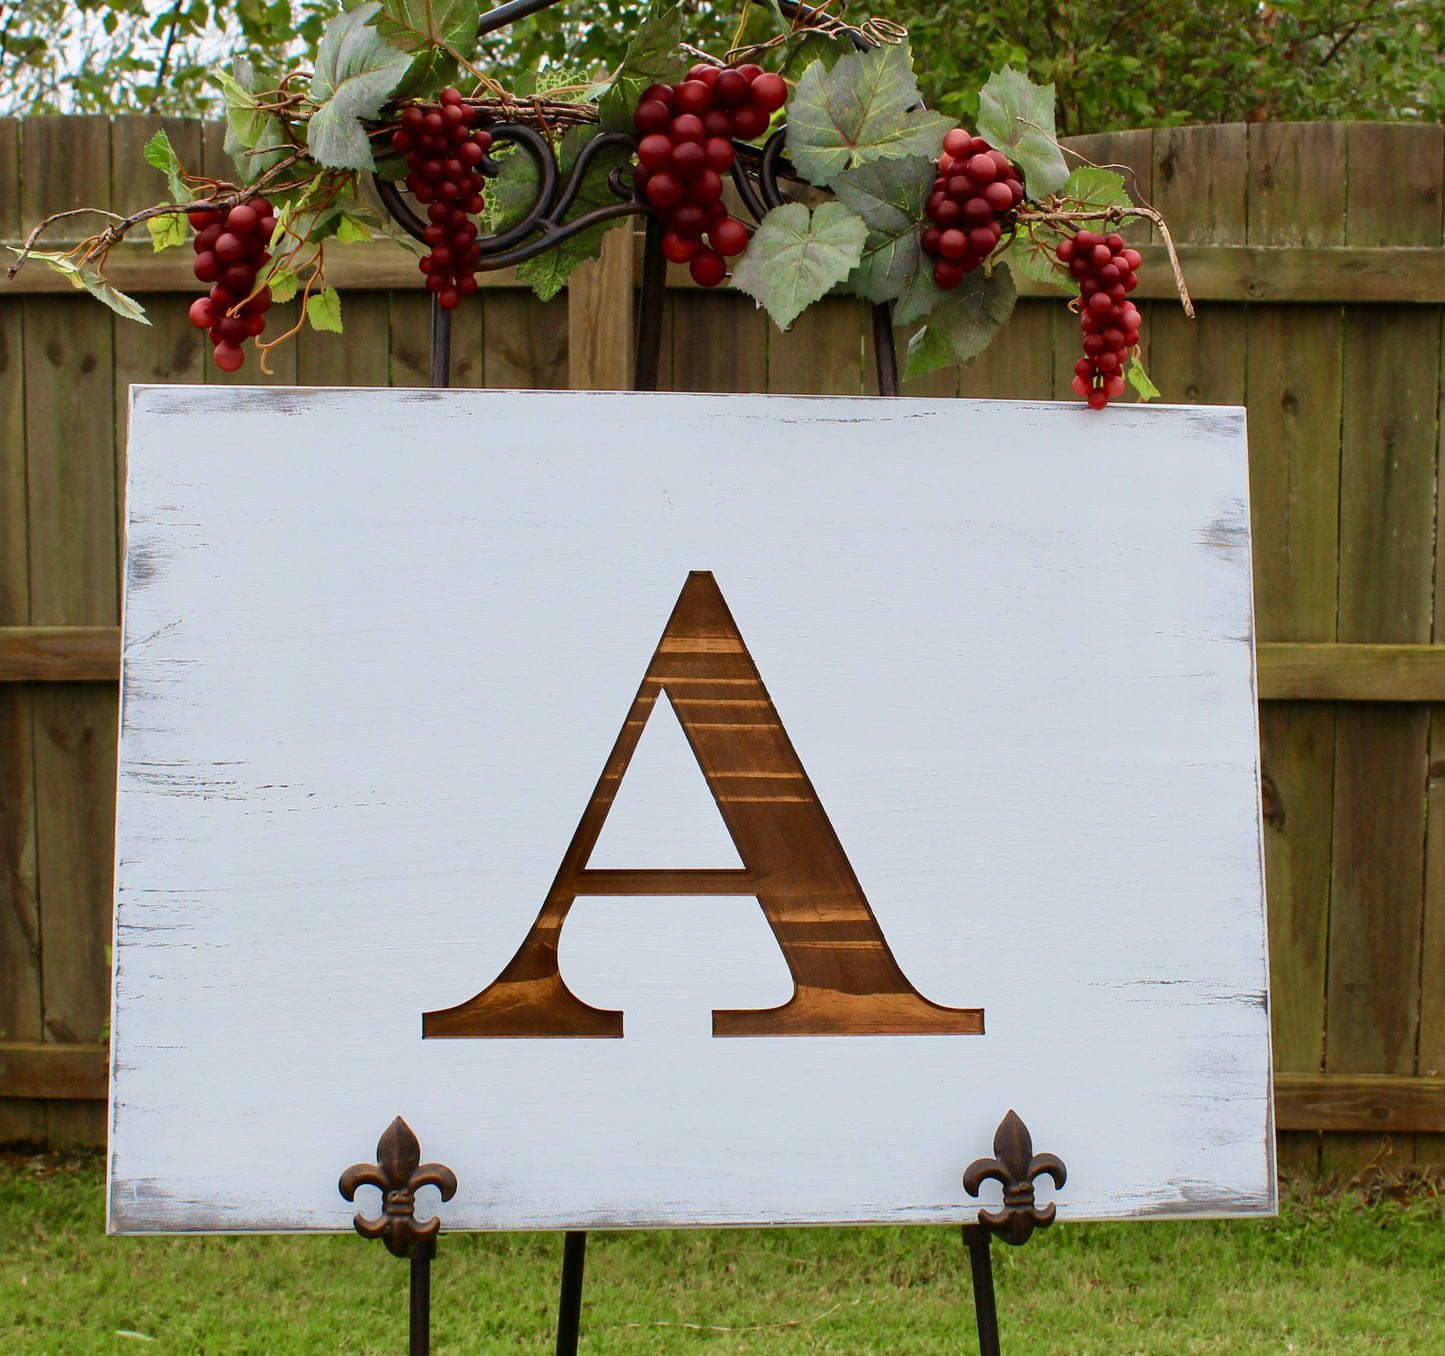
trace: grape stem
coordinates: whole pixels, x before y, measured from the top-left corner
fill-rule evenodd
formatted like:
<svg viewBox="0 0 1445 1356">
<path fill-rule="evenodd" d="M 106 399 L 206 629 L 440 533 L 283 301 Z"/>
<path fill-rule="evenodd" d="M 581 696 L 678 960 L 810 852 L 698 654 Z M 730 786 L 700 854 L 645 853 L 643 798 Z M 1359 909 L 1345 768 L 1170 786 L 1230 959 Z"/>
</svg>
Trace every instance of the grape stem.
<svg viewBox="0 0 1445 1356">
<path fill-rule="evenodd" d="M 1120 222 L 1132 216 L 1149 219 L 1160 233 L 1166 248 L 1183 309 L 1191 319 L 1196 316 L 1174 243 L 1166 221 L 1160 213 L 1149 207 L 1132 205 L 1128 207 L 1114 207 L 1090 210 L 1018 210 L 1017 217 L 1020 222 L 1067 223 L 1090 221 Z"/>
<path fill-rule="evenodd" d="M 158 204 L 125 217 L 100 209 L 88 208 L 70 209 L 47 216 L 34 227 L 26 238 L 16 260 L 6 271 L 7 279 L 13 279 L 31 254 L 43 233 L 53 224 L 63 219 L 88 212 L 111 217 L 115 223 L 83 241 L 68 253 L 78 256 L 77 267 L 82 268 L 96 261 L 97 272 L 102 269 L 109 250 L 123 239 L 127 232 L 139 224 L 162 216 L 208 210 L 225 210 L 266 193 L 297 187 L 309 181 L 304 179 L 289 183 L 273 182 L 283 170 L 305 158 L 305 153 L 298 151 L 263 174 L 251 185 L 228 192 L 213 191 L 212 196 L 181 204 L 171 203 Z"/>
</svg>

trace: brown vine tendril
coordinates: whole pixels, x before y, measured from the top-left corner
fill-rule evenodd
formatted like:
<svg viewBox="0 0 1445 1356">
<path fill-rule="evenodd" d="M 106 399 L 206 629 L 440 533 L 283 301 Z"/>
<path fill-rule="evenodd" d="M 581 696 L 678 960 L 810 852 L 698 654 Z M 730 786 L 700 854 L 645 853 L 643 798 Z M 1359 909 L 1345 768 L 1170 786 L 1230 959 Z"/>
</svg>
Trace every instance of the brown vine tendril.
<svg viewBox="0 0 1445 1356">
<path fill-rule="evenodd" d="M 253 341 L 258 351 L 261 370 L 266 375 L 275 375 L 267 364 L 267 358 L 271 350 L 295 337 L 306 323 L 309 298 L 319 278 L 323 281 L 324 257 L 324 244 L 318 244 L 311 259 L 302 264 L 300 268 L 312 267 L 312 271 L 301 294 L 297 320 L 292 329 L 263 344 L 257 336 Z"/>
<path fill-rule="evenodd" d="M 169 203 L 158 204 L 124 217 L 104 209 L 90 208 L 70 209 L 49 215 L 38 223 L 27 236 L 14 263 L 7 268 L 6 279 L 13 279 L 32 254 L 40 238 L 47 229 L 60 220 L 86 213 L 93 213 L 113 218 L 115 224 L 82 241 L 64 254 L 82 268 L 94 263 L 98 273 L 102 270 L 108 253 L 135 226 L 159 217 L 208 210 L 226 210 L 269 192 L 279 192 L 304 185 L 309 179 L 278 183 L 273 181 L 284 170 L 306 157 L 298 151 L 264 173 L 253 184 L 240 188 L 195 176 L 185 176 L 192 182 L 209 184 L 213 192 L 211 198 L 199 198 L 183 204 Z"/>
<path fill-rule="evenodd" d="M 1154 208 L 1138 205 L 1128 207 L 1111 207 L 1102 209 L 1018 211 L 1016 215 L 1021 223 L 1041 222 L 1046 223 L 1096 221 L 1118 223 L 1132 217 L 1149 219 L 1159 231 L 1166 248 L 1183 309 L 1190 318 L 1195 318 L 1195 312 L 1174 243 L 1166 221 Z"/>
</svg>

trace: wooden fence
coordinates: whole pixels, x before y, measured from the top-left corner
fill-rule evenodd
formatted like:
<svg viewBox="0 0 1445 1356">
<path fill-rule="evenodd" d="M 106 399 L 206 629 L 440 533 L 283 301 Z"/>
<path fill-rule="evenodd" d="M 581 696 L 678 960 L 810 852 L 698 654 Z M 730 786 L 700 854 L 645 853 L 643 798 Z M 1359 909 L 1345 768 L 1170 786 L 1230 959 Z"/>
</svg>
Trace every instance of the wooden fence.
<svg viewBox="0 0 1445 1356">
<path fill-rule="evenodd" d="M 1441 393 L 1445 128 L 1406 125 L 1264 124 L 1134 132 L 1078 140 L 1088 159 L 1129 166 L 1139 190 L 1173 223 L 1200 315 L 1191 323 L 1172 300 L 1161 248 L 1142 230 L 1146 360 L 1167 401 L 1249 404 L 1279 1128 L 1287 1162 L 1314 1169 L 1445 1161 L 1445 859 L 1445 644 L 1436 620 Z M 189 253 L 118 249 L 109 273 L 148 304 L 152 329 L 122 321 L 36 265 L 0 289 L 0 1139 L 102 1141 L 115 744 L 120 473 L 126 388 L 131 381 L 416 385 L 426 382 L 429 301 L 408 258 L 389 244 L 339 248 L 328 271 L 344 292 L 345 336 L 303 334 L 273 357 L 274 375 L 218 373 L 188 321 Z M 548 305 L 498 275 L 456 317 L 454 383 L 474 386 L 625 386 L 633 263 L 627 237 L 614 232 L 606 257 Z M 673 277 L 664 336 L 663 386 L 704 391 L 867 392 L 872 388 L 870 341 L 862 308 L 843 300 L 816 307 L 783 336 L 743 297 L 694 289 Z M 0 240 L 50 211 L 88 204 L 127 210 L 157 199 L 164 187 L 139 150 L 162 124 L 185 159 L 226 174 L 216 131 L 193 122 L 136 117 L 0 120 Z M 1066 397 L 1078 330 L 1055 292 L 1028 284 L 1007 333 L 973 365 L 909 384 L 908 394 Z M 245 455 L 220 429 L 197 429 L 197 457 Z"/>
</svg>

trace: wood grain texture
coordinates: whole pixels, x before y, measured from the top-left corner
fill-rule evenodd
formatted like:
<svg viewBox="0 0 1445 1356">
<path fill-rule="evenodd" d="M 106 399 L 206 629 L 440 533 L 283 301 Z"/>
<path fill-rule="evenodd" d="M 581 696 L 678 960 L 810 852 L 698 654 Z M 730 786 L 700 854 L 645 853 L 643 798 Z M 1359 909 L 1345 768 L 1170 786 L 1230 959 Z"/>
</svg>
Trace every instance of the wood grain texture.
<svg viewBox="0 0 1445 1356">
<path fill-rule="evenodd" d="M 1247 197 L 1248 124 L 1236 123 L 1184 129 L 1156 129 L 1153 138 L 1153 203 L 1166 219 L 1176 244 L 1244 245 Z"/>
<path fill-rule="evenodd" d="M 1300 1074 L 1283 1073 L 1275 1076 L 1276 1123 L 1283 1130 L 1313 1132 L 1354 1132 L 1377 1136 L 1382 1133 L 1410 1135 L 1416 1132 L 1445 1132 L 1445 1079 L 1380 1075 Z"/>
<path fill-rule="evenodd" d="M 925 999 L 900 970 L 808 774 L 792 745 L 712 572 L 692 571 L 688 577 L 540 912 L 514 958 L 484 990 L 457 1007 L 424 1013 L 423 1036 L 432 1039 L 624 1037 L 624 1013 L 592 1006 L 578 999 L 560 974 L 559 955 L 563 929 L 576 898 L 593 890 L 608 895 L 738 894 L 755 896 L 789 967 L 795 990 L 786 1002 L 773 1008 L 713 1011 L 714 1037 L 930 1035 L 983 1035 L 983 1010 L 945 1007 Z M 664 695 L 681 725 L 745 869 L 701 872 L 690 882 L 686 871 L 589 871 L 587 867 L 653 709 Z"/>
<path fill-rule="evenodd" d="M 1326 1068 L 1332 1072 L 1414 1074 L 1419 1021 L 1429 723 L 1426 709 L 1349 706 L 1337 715 L 1334 861 L 1331 905 Z M 1342 422 L 1339 640 L 1361 642 L 1427 642 L 1431 634 L 1440 343 L 1438 316 L 1362 307 L 1347 312 L 1344 333 L 1345 370 L 1370 371 L 1370 379 L 1345 385 Z M 1348 129 L 1347 244 L 1441 244 L 1441 183 L 1445 178 L 1445 129 L 1420 127 L 1397 139 L 1377 125 L 1355 124 Z M 1334 1141 L 1326 1147 L 1325 1165 L 1334 1168 L 1370 1160 L 1385 1147 L 1379 1136 Z"/>
<path fill-rule="evenodd" d="M 701 292 L 673 299 L 671 306 L 670 388 L 701 392 L 755 392 L 767 389 L 768 352 L 772 328 L 766 314 L 753 307 L 751 300 L 725 294 Z"/>
<path fill-rule="evenodd" d="M 1273 697 L 1343 695 L 1325 676 L 1338 677 L 1340 654 L 1328 645 L 1281 645 L 1277 642 L 1331 642 L 1336 634 L 1338 584 L 1339 436 L 1343 382 L 1342 316 L 1335 308 L 1262 304 L 1249 307 L 1246 389 L 1249 406 L 1257 653 L 1265 817 L 1265 844 L 1271 943 L 1271 1001 L 1276 1077 L 1319 1073 L 1324 1059 L 1333 814 L 1335 710 L 1328 704 L 1279 704 Z M 1344 242 L 1344 129 L 1337 125 L 1260 123 L 1249 126 L 1247 239 L 1269 256 L 1329 270 Z M 1281 1161 L 1296 1170 L 1317 1171 L 1320 1143 L 1312 1125 L 1288 1126 L 1291 1105 L 1276 1092 Z M 1258 276 L 1241 283 L 1245 296 L 1268 297 L 1273 289 Z M 1207 265 L 1190 270 L 1206 286 Z M 1377 680 L 1368 690 L 1377 697 L 1385 685 Z"/>
<path fill-rule="evenodd" d="M 119 677 L 119 629 L 115 626 L 93 627 L 40 627 L 0 626 L 0 682 L 116 681 Z"/>
<path fill-rule="evenodd" d="M 11 118 L 0 118 L 0 188 L 0 240 L 12 240 L 21 238 L 28 227 L 22 228 L 21 219 L 20 174 L 20 152 L 22 120 Z"/>
<path fill-rule="evenodd" d="M 0 1104 L 6 1099 L 87 1099 L 104 1101 L 107 1094 L 109 1051 L 107 1044 L 69 1045 L 0 1039 Z"/>
<path fill-rule="evenodd" d="M 1020 300 L 1008 325 L 986 350 L 959 370 L 959 394 L 964 397 L 1006 399 L 1051 399 L 1053 395 L 1053 336 L 1055 311 L 1067 309 L 1058 302 Z"/>
<path fill-rule="evenodd" d="M 72 117 L 42 116 L 24 119 L 21 125 L 21 151 L 23 167 L 20 196 L 20 216 L 27 230 L 43 218 L 57 212 L 82 208 L 109 209 L 111 205 L 110 118 L 102 116 Z M 46 241 L 79 241 L 105 226 L 105 219 L 93 212 L 61 220 L 45 234 Z"/>
<path fill-rule="evenodd" d="M 849 297 L 822 300 L 804 312 L 784 334 L 769 325 L 767 357 L 768 365 L 767 391 L 774 393 L 859 394 L 864 390 L 863 362 L 864 335 L 869 326 L 865 304 Z"/>
<path fill-rule="evenodd" d="M 601 258 L 584 262 L 568 279 L 569 383 L 573 390 L 630 390 L 632 386 L 633 338 L 633 230 L 631 218 L 603 234 Z"/>
<path fill-rule="evenodd" d="M 527 292 L 490 292 L 484 298 L 484 353 L 482 386 L 492 388 L 561 389 L 569 385 L 568 305 L 565 296 L 543 303 Z"/>
<path fill-rule="evenodd" d="M 389 340 L 390 300 L 385 294 L 348 293 L 342 297 L 343 333 L 318 332 L 307 326 L 296 338 L 296 371 L 298 384 L 310 386 L 385 386 L 390 384 Z M 471 314 L 475 317 L 479 308 L 474 307 Z"/>
<path fill-rule="evenodd" d="M 1338 172 L 1346 156 L 1346 127 L 1338 123 L 1286 123 L 1267 121 L 1248 126 L 1248 240 L 1254 245 L 1297 248 L 1309 250 L 1322 246 L 1344 246 L 1346 178 Z"/>
<path fill-rule="evenodd" d="M 111 210 L 123 215 L 128 215 L 158 203 L 172 201 L 164 172 L 148 164 L 143 149 L 159 131 L 165 132 L 183 168 L 198 171 L 203 159 L 204 123 L 199 119 L 142 114 L 114 118 L 111 123 Z M 172 260 L 188 272 L 195 253 L 188 242 L 172 251 L 152 252 L 152 258 Z M 149 248 L 147 236 L 141 236 L 136 242 L 143 248 Z"/>
<path fill-rule="evenodd" d="M 31 625 L 114 626 L 118 619 L 117 465 L 112 314 L 81 293 L 65 297 L 32 296 L 24 299 L 27 501 Z M 113 684 L 46 685 L 31 689 L 36 881 L 41 950 L 43 1041 L 65 1044 L 98 1040 L 108 1019 L 108 969 L 105 952 L 110 932 L 110 876 L 116 692 Z M 39 118 L 25 121 L 22 139 L 22 209 L 28 220 L 74 205 L 109 206 L 113 187 L 108 118 Z M 94 1129 L 94 1109 L 88 1102 L 52 1101 L 47 1104 L 47 1133 L 54 1141 L 81 1138 Z M 58 235 L 75 239 L 97 229 L 97 217 L 72 218 Z"/>
<path fill-rule="evenodd" d="M 39 1041 L 43 1033 L 40 964 L 40 933 L 36 879 L 31 694 L 27 687 L 0 684 L 0 1034 L 0 1039 Z M 0 626 L 22 625 L 29 620 L 29 575 L 26 492 L 23 305 L 0 294 Z M 18 233 L 20 204 L 19 123 L 11 118 L 0 120 L 0 234 Z M 0 1143 L 46 1141 L 46 1104 L 0 1096 Z"/>
</svg>

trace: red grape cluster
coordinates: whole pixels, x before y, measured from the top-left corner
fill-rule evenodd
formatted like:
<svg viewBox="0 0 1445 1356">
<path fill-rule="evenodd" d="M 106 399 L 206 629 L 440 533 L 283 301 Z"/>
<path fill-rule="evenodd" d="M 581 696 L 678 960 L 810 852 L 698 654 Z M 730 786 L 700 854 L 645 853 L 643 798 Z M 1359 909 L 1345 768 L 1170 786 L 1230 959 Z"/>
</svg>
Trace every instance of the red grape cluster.
<svg viewBox="0 0 1445 1356">
<path fill-rule="evenodd" d="M 1081 296 L 1080 318 L 1085 356 L 1076 363 L 1072 389 L 1096 411 L 1124 393 L 1126 384 L 1122 369 L 1131 349 L 1138 343 L 1141 314 L 1126 297 L 1137 285 L 1137 271 L 1143 258 L 1138 251 L 1127 247 L 1119 234 L 1102 235 L 1084 230 L 1060 242 L 1056 253 L 1079 284 Z"/>
<path fill-rule="evenodd" d="M 194 274 L 199 280 L 214 284 L 209 294 L 194 301 L 189 310 L 190 322 L 207 331 L 214 346 L 214 361 L 223 371 L 234 372 L 245 363 L 241 346 L 247 337 L 259 336 L 265 329 L 265 313 L 271 304 L 270 287 L 255 288 L 258 273 L 272 258 L 266 251 L 277 223 L 269 201 L 259 197 L 225 210 L 201 210 L 188 214 L 192 226 L 196 229 Z"/>
<path fill-rule="evenodd" d="M 996 248 L 1002 235 L 1001 219 L 1021 203 L 1024 192 L 1019 170 L 1002 152 L 992 149 L 986 140 L 957 127 L 945 136 L 933 191 L 926 204 L 926 214 L 934 224 L 923 232 L 921 244 L 925 253 L 938 260 L 933 269 L 934 282 L 943 289 L 956 288 L 966 274 L 973 271 Z"/>
<path fill-rule="evenodd" d="M 634 183 L 647 197 L 658 220 L 668 227 L 661 248 L 671 262 L 688 263 L 692 278 L 703 287 L 718 286 L 727 274 L 725 259 L 742 253 L 749 240 L 745 224 L 729 215 L 723 200 L 723 175 L 732 168 L 736 154 L 731 139 L 754 140 L 768 128 L 771 114 L 785 105 L 788 92 L 784 78 L 751 63 L 727 70 L 700 63 L 692 67 L 685 82 L 674 86 L 653 85 L 645 91 L 634 114 L 634 126 L 641 135 Z"/>
<path fill-rule="evenodd" d="M 478 167 L 493 143 L 486 129 L 471 130 L 474 112 L 457 89 L 449 87 L 440 94 L 440 108 L 428 110 L 412 105 L 402 113 L 401 127 L 391 137 L 393 149 L 406 155 L 409 173 L 405 181 L 418 203 L 427 206 L 428 224 L 423 235 L 431 251 L 419 260 L 419 267 L 441 307 L 451 310 L 477 289 L 475 271 L 482 254 L 475 242 L 479 230 L 469 217 L 482 211 L 484 178 Z"/>
</svg>

